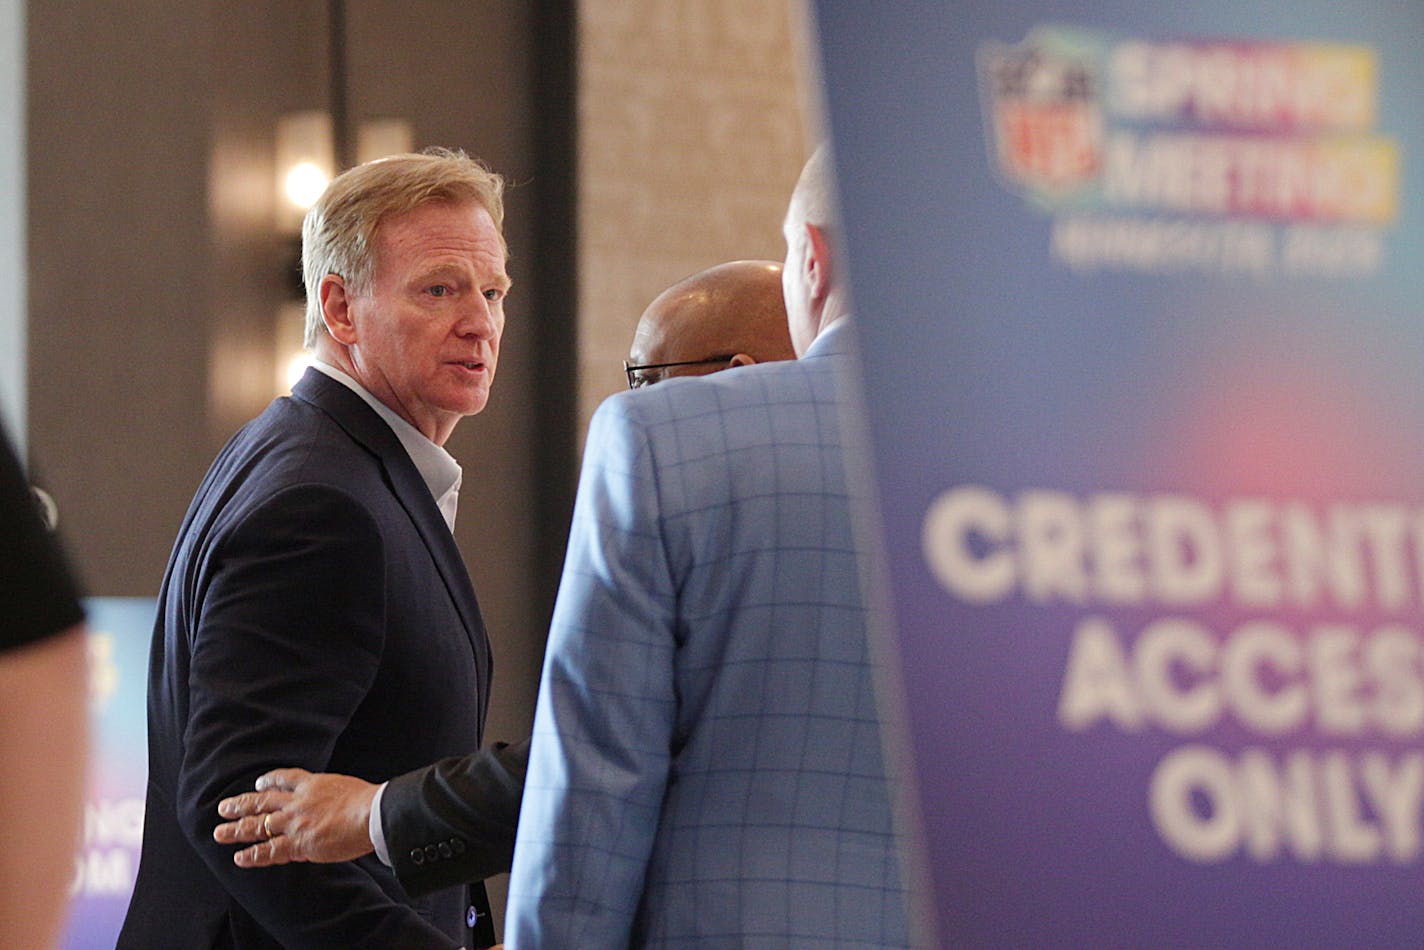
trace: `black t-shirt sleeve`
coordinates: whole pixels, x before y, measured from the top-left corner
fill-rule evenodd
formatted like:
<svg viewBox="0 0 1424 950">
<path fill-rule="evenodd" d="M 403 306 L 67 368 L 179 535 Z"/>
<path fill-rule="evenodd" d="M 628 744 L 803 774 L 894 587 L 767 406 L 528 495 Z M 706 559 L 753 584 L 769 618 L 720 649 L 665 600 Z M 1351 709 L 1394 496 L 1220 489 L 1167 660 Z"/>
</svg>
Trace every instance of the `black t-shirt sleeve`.
<svg viewBox="0 0 1424 950">
<path fill-rule="evenodd" d="M 32 642 L 60 632 L 80 622 L 84 617 L 77 584 L 55 539 L 44 525 L 24 474 L 7 438 L 0 431 L 0 650 Z"/>
</svg>

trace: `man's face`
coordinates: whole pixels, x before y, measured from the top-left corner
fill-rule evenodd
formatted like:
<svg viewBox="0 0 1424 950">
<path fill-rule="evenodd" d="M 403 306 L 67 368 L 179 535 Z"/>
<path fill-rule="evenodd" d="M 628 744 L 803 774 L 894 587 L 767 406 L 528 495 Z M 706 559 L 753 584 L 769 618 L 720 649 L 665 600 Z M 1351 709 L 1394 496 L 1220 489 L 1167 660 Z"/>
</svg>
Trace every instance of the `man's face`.
<svg viewBox="0 0 1424 950">
<path fill-rule="evenodd" d="M 496 368 L 504 320 L 503 302 L 510 286 L 501 237 L 488 211 L 475 201 L 457 204 L 431 203 L 383 221 L 376 232 L 374 278 L 370 293 L 350 298 L 356 341 L 349 349 L 359 379 L 369 391 L 436 443 L 442 445 L 460 418 L 480 412 L 487 403 Z"/>
</svg>

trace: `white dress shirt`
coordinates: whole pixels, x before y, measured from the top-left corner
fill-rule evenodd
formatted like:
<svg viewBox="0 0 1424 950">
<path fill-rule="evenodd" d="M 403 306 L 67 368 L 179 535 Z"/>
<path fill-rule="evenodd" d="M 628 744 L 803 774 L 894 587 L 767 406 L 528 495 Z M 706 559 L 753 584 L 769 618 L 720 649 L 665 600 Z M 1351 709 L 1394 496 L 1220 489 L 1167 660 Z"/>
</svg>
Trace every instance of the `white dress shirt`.
<svg viewBox="0 0 1424 950">
<path fill-rule="evenodd" d="M 346 386 L 363 399 L 391 428 L 407 452 L 429 489 L 447 525 L 453 534 L 458 504 L 458 493 L 462 480 L 462 470 L 458 463 L 447 451 L 427 438 L 406 420 L 371 394 L 354 379 L 330 364 L 313 359 L 312 367 Z M 368 830 L 376 855 L 386 866 L 392 866 L 380 819 L 380 804 L 387 783 L 382 783 L 372 801 Z"/>
</svg>

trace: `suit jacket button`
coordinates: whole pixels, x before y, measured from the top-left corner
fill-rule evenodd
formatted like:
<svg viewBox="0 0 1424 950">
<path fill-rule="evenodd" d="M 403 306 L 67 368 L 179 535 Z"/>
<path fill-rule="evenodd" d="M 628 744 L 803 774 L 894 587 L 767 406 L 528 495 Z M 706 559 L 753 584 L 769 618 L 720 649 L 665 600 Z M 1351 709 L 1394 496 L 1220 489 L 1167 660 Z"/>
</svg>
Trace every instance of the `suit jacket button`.
<svg viewBox="0 0 1424 950">
<path fill-rule="evenodd" d="M 424 850 L 426 858 L 432 862 L 438 859 L 439 855 L 439 852 L 436 846 L 432 844 L 433 845 L 427 845 Z"/>
<path fill-rule="evenodd" d="M 448 842 L 440 842 L 438 845 L 438 851 L 441 857 L 447 859 L 453 856 L 453 850 Z"/>
<path fill-rule="evenodd" d="M 423 850 L 419 848 L 411 849 L 410 858 L 413 863 L 418 866 L 424 864 L 425 856 Z"/>
<path fill-rule="evenodd" d="M 462 854 L 466 851 L 466 846 L 462 839 L 457 837 L 450 839 L 450 844 L 455 854 Z"/>
</svg>

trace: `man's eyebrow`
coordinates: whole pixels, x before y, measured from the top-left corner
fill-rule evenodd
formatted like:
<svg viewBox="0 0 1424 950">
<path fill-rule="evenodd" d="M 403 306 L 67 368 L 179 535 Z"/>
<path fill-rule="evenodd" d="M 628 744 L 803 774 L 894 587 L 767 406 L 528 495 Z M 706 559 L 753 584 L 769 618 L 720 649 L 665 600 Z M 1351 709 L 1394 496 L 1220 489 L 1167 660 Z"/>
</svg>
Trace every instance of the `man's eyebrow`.
<svg viewBox="0 0 1424 950">
<path fill-rule="evenodd" d="M 415 281 L 419 283 L 440 278 L 457 277 L 462 282 L 467 282 L 471 284 L 480 284 L 485 282 L 473 278 L 471 271 L 462 265 L 450 263 L 435 264 L 419 274 Z M 513 286 L 513 280 L 506 274 L 500 274 L 489 282 L 506 292 Z"/>
<path fill-rule="evenodd" d="M 507 274 L 502 273 L 486 280 L 476 281 L 475 283 L 482 288 L 495 288 L 502 294 L 507 295 L 512 287 L 513 283 Z"/>
<path fill-rule="evenodd" d="M 463 277 L 467 272 L 465 268 L 455 264 L 442 263 L 433 265 L 421 271 L 416 279 L 422 281 L 452 275 Z"/>
</svg>

